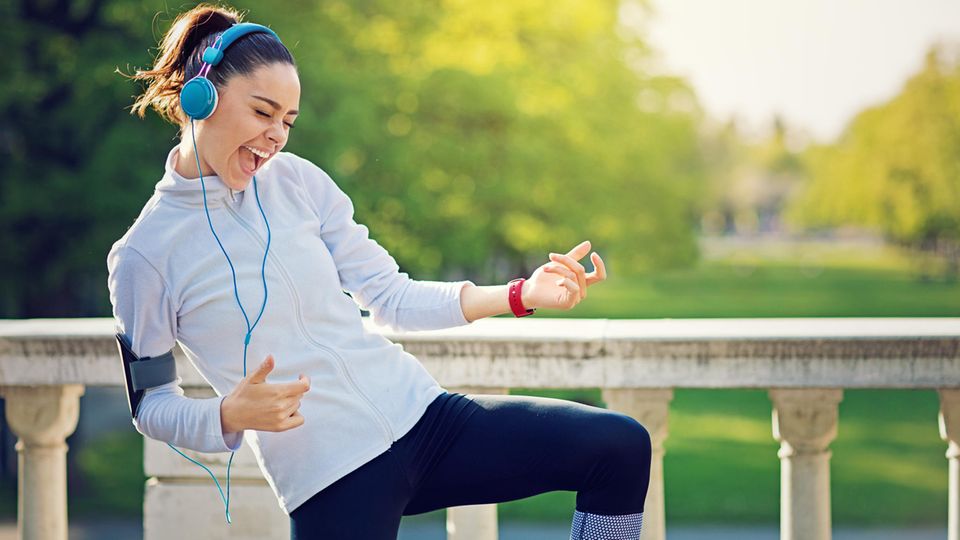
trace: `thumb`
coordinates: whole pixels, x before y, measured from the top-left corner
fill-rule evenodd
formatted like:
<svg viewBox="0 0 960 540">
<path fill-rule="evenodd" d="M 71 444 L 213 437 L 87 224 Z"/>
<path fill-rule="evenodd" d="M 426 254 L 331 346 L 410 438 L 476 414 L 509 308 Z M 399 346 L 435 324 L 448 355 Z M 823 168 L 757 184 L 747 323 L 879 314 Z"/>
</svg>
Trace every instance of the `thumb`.
<svg viewBox="0 0 960 540">
<path fill-rule="evenodd" d="M 252 373 L 248 378 L 248 381 L 252 383 L 262 383 L 266 382 L 266 377 L 272 370 L 274 366 L 274 359 L 272 355 L 268 355 L 264 361 L 258 366 L 257 370 Z"/>
</svg>

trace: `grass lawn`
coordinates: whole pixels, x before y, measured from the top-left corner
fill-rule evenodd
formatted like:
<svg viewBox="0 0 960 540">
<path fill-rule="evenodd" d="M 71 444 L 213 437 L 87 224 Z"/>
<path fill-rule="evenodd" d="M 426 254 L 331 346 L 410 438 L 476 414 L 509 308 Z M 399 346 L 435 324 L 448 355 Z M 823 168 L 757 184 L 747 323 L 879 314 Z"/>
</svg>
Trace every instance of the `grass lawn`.
<svg viewBox="0 0 960 540">
<path fill-rule="evenodd" d="M 861 252 L 825 247 L 814 253 L 770 257 L 763 253 L 745 251 L 703 262 L 696 268 L 630 279 L 608 276 L 608 281 L 590 288 L 588 298 L 569 312 L 541 312 L 540 316 L 604 318 L 813 317 L 960 316 L 960 284 L 943 280 L 922 281 L 912 266 L 910 255 L 891 248 Z M 837 438 L 832 445 L 831 491 L 834 523 L 880 525 L 945 524 L 947 505 L 947 477 L 946 444 L 938 438 L 938 397 L 933 390 L 855 390 L 844 391 Z M 765 390 L 676 389 L 670 412 L 669 436 L 664 446 L 666 517 L 671 522 L 752 523 L 779 522 L 779 461 L 771 424 L 771 404 Z M 562 491 L 502 504 L 499 509 L 504 518 L 569 520 L 576 494 Z M 574 393 L 515 388 L 512 393 L 554 396 L 600 405 L 600 389 Z"/>
<path fill-rule="evenodd" d="M 947 498 L 947 477 L 946 444 L 939 439 L 937 424 L 938 401 L 935 391 L 865 390 L 847 390 L 840 405 L 839 435 L 832 445 L 831 488 L 833 519 L 836 525 L 941 525 L 946 522 Z M 669 523 L 777 523 L 779 519 L 779 472 L 778 445 L 772 437 L 770 400 L 764 390 L 677 389 L 670 410 L 669 436 L 664 447 L 666 513 Z M 499 505 L 500 515 L 506 519 L 568 521 L 576 500 L 574 492 L 555 492 Z M 560 397 L 601 405 L 599 389 L 571 392 L 515 388 L 511 393 Z"/>
<path fill-rule="evenodd" d="M 741 251 L 708 260 L 693 269 L 627 279 L 615 274 L 590 290 L 588 299 L 569 312 L 539 311 L 538 316 L 602 318 L 957 316 L 960 311 L 960 284 L 918 280 L 909 256 L 891 249 L 856 252 L 846 248 L 772 258 L 768 253 Z M 946 444 L 939 439 L 937 421 L 938 401 L 935 391 L 847 390 L 840 405 L 839 435 L 832 445 L 832 506 L 835 525 L 872 524 L 881 525 L 942 524 L 946 523 L 947 487 Z M 677 388 L 670 412 L 670 435 L 666 442 L 665 471 L 666 514 L 669 522 L 777 523 L 779 516 L 779 475 L 778 446 L 772 436 L 770 402 L 764 390 L 701 390 Z M 141 464 L 121 457 L 143 455 L 136 433 L 105 439 L 99 447 L 87 447 L 78 460 L 99 505 L 110 503 L 136 512 L 142 502 Z M 510 519 L 569 521 L 575 502 L 574 492 L 555 492 L 499 505 L 501 517 Z M 602 406 L 599 389 L 553 390 L 514 389 L 511 393 L 560 397 Z M 85 508 L 71 500 L 71 516 Z M 210 481 L 210 497 L 217 498 L 217 491 Z"/>
</svg>

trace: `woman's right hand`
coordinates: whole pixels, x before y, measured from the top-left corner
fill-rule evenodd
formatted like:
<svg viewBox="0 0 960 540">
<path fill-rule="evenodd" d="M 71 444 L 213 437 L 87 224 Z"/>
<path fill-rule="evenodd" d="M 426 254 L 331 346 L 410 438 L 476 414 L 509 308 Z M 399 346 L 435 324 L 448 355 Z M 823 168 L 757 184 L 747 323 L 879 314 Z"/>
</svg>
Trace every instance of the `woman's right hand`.
<svg viewBox="0 0 960 540">
<path fill-rule="evenodd" d="M 274 358 L 269 354 L 255 371 L 242 379 L 230 394 L 221 403 L 221 422 L 224 433 L 238 432 L 247 429 L 276 432 L 285 431 L 304 424 L 304 418 L 299 412 L 301 397 L 310 389 L 310 379 L 301 373 L 297 381 L 290 383 L 267 383 L 266 378 L 274 366 Z"/>
</svg>

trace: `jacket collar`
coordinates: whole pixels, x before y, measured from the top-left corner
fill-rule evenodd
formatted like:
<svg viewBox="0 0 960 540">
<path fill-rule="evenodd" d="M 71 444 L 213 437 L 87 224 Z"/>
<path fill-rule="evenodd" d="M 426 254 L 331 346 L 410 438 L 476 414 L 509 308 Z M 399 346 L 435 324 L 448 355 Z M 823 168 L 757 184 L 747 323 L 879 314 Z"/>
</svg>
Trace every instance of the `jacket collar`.
<svg viewBox="0 0 960 540">
<path fill-rule="evenodd" d="M 228 186 L 216 175 L 204 175 L 202 184 L 199 175 L 193 178 L 187 178 L 179 174 L 173 166 L 178 150 L 178 146 L 174 146 L 168 153 L 165 164 L 165 172 L 161 180 L 156 184 L 155 189 L 164 199 L 181 205 L 202 207 L 204 203 L 204 187 L 206 192 L 206 199 L 208 207 L 215 207 L 222 206 L 233 197 L 239 199 L 242 192 L 234 190 Z"/>
</svg>

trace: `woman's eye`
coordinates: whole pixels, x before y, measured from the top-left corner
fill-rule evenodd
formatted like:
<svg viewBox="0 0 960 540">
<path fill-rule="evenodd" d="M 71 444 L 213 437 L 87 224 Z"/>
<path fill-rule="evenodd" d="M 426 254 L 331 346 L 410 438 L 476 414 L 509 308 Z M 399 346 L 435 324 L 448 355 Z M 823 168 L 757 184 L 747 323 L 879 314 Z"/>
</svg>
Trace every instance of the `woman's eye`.
<svg viewBox="0 0 960 540">
<path fill-rule="evenodd" d="M 258 110 L 256 110 L 257 113 L 262 115 L 266 117 L 270 117 L 270 115 L 262 111 Z M 292 123 L 284 123 L 291 129 L 295 127 Z"/>
</svg>

